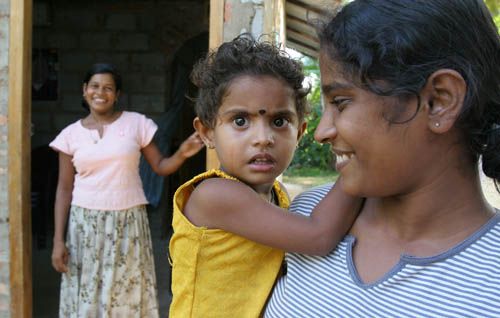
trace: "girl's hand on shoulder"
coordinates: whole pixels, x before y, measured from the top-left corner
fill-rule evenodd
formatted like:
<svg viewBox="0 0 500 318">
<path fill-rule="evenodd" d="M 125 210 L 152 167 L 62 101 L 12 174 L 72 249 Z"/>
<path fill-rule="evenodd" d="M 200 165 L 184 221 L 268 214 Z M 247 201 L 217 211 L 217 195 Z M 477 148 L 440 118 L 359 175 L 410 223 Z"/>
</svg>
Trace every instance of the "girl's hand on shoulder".
<svg viewBox="0 0 500 318">
<path fill-rule="evenodd" d="M 186 140 L 185 139 L 179 148 L 180 155 L 181 154 L 184 158 L 188 158 L 198 153 L 204 146 L 204 144 L 197 132 L 194 132 L 193 134 L 189 136 Z"/>
<path fill-rule="evenodd" d="M 54 242 L 54 244 L 52 254 L 52 265 L 53 267 L 57 272 L 64 273 L 68 271 L 68 265 L 67 267 L 69 257 L 69 253 L 64 241 L 56 241 L 58 242 Z"/>
</svg>

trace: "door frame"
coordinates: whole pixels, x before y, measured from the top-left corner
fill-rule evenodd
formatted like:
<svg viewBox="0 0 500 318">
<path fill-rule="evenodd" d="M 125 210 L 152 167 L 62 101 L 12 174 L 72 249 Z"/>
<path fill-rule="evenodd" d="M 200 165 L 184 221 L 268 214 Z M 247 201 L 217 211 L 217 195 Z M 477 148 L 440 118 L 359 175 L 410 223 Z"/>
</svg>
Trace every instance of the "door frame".
<svg viewBox="0 0 500 318">
<path fill-rule="evenodd" d="M 31 230 L 30 166 L 31 94 L 31 67 L 32 10 L 32 0 L 10 0 L 10 7 L 9 46 L 8 88 L 8 186 L 9 192 L 8 196 L 10 255 L 10 279 L 11 317 L 32 317 Z"/>
</svg>

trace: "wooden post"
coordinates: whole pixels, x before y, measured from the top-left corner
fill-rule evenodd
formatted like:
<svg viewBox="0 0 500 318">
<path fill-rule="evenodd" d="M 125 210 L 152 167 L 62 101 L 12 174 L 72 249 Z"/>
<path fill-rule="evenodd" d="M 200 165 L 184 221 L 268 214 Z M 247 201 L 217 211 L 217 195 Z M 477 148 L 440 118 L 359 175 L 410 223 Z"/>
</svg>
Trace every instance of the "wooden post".
<svg viewBox="0 0 500 318">
<path fill-rule="evenodd" d="M 209 49 L 212 50 L 216 49 L 223 41 L 224 17 L 224 12 L 225 0 L 210 0 L 210 7 L 209 42 Z M 216 154 L 215 150 L 207 148 L 206 153 L 206 168 L 207 170 L 219 167 L 219 161 Z"/>
<path fill-rule="evenodd" d="M 9 70 L 8 81 L 9 85 L 8 100 L 8 175 L 9 196 L 8 200 L 10 235 L 10 277 L 11 317 L 20 318 L 32 318 L 32 286 L 31 263 L 31 228 L 30 211 L 31 207 L 30 188 L 30 166 L 31 92 L 31 45 L 32 23 L 32 0 L 10 0 L 9 63 Z"/>
</svg>

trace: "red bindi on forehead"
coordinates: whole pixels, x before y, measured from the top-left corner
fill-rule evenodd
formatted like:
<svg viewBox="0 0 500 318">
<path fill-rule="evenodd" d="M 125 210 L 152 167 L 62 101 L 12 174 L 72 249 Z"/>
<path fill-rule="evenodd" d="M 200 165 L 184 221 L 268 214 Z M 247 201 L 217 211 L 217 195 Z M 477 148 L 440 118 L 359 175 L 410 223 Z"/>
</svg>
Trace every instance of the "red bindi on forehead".
<svg viewBox="0 0 500 318">
<path fill-rule="evenodd" d="M 266 114 L 266 110 L 265 109 L 261 109 L 257 112 L 261 115 L 262 115 Z"/>
</svg>

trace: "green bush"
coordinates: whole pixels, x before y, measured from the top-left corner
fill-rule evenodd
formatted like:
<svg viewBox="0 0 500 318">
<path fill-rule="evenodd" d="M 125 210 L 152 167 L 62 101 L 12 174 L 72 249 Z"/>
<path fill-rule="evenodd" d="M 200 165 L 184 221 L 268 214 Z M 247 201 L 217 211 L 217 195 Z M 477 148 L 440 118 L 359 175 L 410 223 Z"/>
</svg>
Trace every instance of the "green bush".
<svg viewBox="0 0 500 318">
<path fill-rule="evenodd" d="M 319 79 L 319 66 L 316 60 L 314 60 L 308 57 L 303 57 L 302 60 L 306 75 L 310 80 L 311 88 L 311 92 L 308 98 L 311 108 L 311 112 L 306 118 L 308 125 L 306 131 L 303 136 L 296 151 L 291 164 L 291 169 L 303 168 L 318 168 L 322 170 L 327 169 L 332 170 L 332 159 L 333 157 L 329 145 L 322 145 L 314 140 L 314 133 L 319 123 L 322 114 L 321 93 Z"/>
<path fill-rule="evenodd" d="M 496 24 L 500 33 L 500 5 L 498 1 L 499 0 L 486 0 L 485 2 L 492 14 L 494 21 Z"/>
</svg>

